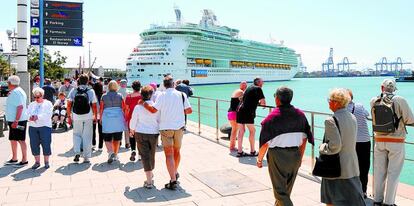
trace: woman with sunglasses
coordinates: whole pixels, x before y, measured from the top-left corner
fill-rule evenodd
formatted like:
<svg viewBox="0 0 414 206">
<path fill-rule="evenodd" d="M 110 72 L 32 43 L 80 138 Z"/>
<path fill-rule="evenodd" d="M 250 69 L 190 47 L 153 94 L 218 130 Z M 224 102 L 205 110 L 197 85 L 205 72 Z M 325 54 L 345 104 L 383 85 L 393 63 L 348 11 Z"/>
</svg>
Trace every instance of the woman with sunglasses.
<svg viewBox="0 0 414 206">
<path fill-rule="evenodd" d="M 47 170 L 50 166 L 49 161 L 49 157 L 51 154 L 51 142 L 52 124 L 53 106 L 51 102 L 43 98 L 44 94 L 44 90 L 40 87 L 33 89 L 33 93 L 34 101 L 28 105 L 29 125 L 29 129 L 30 145 L 32 153 L 35 158 L 35 163 L 32 167 L 32 169 L 36 169 L 40 167 L 40 146 L 42 147 L 42 151 L 44 158 L 44 166 Z"/>
</svg>

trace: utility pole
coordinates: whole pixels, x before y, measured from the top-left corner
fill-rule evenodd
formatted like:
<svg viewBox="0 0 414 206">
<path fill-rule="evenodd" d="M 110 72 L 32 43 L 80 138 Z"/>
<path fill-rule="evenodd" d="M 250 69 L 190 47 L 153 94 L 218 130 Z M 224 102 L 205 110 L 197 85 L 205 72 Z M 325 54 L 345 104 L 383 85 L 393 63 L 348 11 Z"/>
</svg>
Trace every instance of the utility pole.
<svg viewBox="0 0 414 206">
<path fill-rule="evenodd" d="M 89 63 L 89 70 L 93 69 L 90 67 L 92 67 L 91 62 L 91 43 L 93 42 L 90 41 L 88 42 L 89 46 L 89 59 L 88 57 Z"/>
<path fill-rule="evenodd" d="M 27 95 L 27 100 L 30 101 L 30 97 L 31 93 L 30 88 L 30 75 L 28 71 L 27 48 L 27 10 L 28 0 L 17 0 L 17 69 L 16 67 L 17 75 L 20 77 L 21 83 L 20 85 Z"/>
</svg>

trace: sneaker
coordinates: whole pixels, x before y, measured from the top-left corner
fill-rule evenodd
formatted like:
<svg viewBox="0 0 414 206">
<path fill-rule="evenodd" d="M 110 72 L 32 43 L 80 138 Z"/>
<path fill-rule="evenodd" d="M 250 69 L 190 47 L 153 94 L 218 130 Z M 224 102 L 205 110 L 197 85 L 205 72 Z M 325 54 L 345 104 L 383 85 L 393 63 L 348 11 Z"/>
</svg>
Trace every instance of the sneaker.
<svg viewBox="0 0 414 206">
<path fill-rule="evenodd" d="M 80 159 L 80 155 L 78 154 L 76 154 L 73 161 L 77 163 L 78 163 Z"/>
<path fill-rule="evenodd" d="M 102 148 L 97 148 L 99 149 L 96 151 L 101 152 L 104 150 Z"/>
<path fill-rule="evenodd" d="M 95 151 L 96 150 L 96 146 L 94 144 L 92 147 L 92 151 Z"/>
<path fill-rule="evenodd" d="M 18 160 L 15 160 L 11 159 L 7 161 L 6 160 L 5 165 L 14 165 L 18 163 Z"/>
<path fill-rule="evenodd" d="M 49 169 L 50 167 L 50 166 L 49 162 L 45 162 L 45 166 L 44 167 L 45 169 Z"/>
<path fill-rule="evenodd" d="M 108 156 L 108 158 L 107 163 L 110 164 L 114 161 L 115 154 L 114 153 L 110 153 Z"/>
<path fill-rule="evenodd" d="M 20 163 L 13 165 L 16 167 L 23 167 L 27 165 L 28 165 L 28 161 L 24 162 L 20 161 L 22 162 L 18 162 Z"/>
<path fill-rule="evenodd" d="M 52 128 L 54 131 L 57 127 L 57 124 L 55 123 L 53 123 Z"/>
<path fill-rule="evenodd" d="M 143 187 L 147 189 L 152 189 L 154 186 L 154 181 L 153 180 L 150 182 L 144 181 L 144 183 Z"/>
<path fill-rule="evenodd" d="M 40 167 L 40 163 L 36 162 L 31 168 L 31 169 L 35 170 L 39 168 Z"/>
<path fill-rule="evenodd" d="M 126 149 L 129 149 L 131 147 L 129 143 L 126 143 L 125 146 Z"/>
<path fill-rule="evenodd" d="M 134 150 L 131 154 L 130 159 L 130 161 L 134 162 L 136 160 L 135 156 L 136 158 L 136 153 Z"/>
<path fill-rule="evenodd" d="M 90 162 L 89 158 L 84 158 L 83 164 L 84 163 L 85 164 L 89 164 Z"/>
<path fill-rule="evenodd" d="M 119 161 L 119 156 L 116 154 L 114 154 L 114 161 Z"/>
</svg>

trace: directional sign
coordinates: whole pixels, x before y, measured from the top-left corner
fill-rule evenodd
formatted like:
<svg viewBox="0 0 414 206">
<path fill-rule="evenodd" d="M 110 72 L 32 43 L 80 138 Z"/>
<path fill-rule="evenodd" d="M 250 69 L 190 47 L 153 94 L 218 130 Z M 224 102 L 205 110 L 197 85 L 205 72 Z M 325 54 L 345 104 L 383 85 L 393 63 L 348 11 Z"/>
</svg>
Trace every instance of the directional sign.
<svg viewBox="0 0 414 206">
<path fill-rule="evenodd" d="M 82 36 L 83 32 L 83 29 L 75 28 L 45 28 L 44 31 L 44 36 L 46 37 L 53 36 L 58 37 L 56 36 L 65 37 L 77 37 Z"/>
<path fill-rule="evenodd" d="M 52 9 L 65 10 L 82 11 L 82 3 L 65 2 L 57 1 L 46 1 L 44 7 L 46 9 Z"/>
<path fill-rule="evenodd" d="M 52 19 L 45 19 L 44 22 L 44 26 L 47 28 L 82 28 L 83 24 L 83 21 L 77 20 L 70 20 Z"/>
<path fill-rule="evenodd" d="M 43 28 L 44 43 L 45 45 L 64 46 L 83 46 L 83 4 L 79 3 L 58 1 L 45 1 L 44 6 L 43 4 L 44 11 L 43 15 L 44 19 L 43 23 L 44 29 Z"/>
<path fill-rule="evenodd" d="M 46 45 L 63 46 L 82 46 L 83 44 L 82 40 L 83 41 L 82 37 L 73 38 L 57 37 L 45 37 L 44 40 L 44 44 Z"/>
<path fill-rule="evenodd" d="M 30 21 L 31 26 L 30 31 L 31 36 L 30 41 L 31 45 L 40 45 L 40 40 L 43 39 L 43 44 L 50 46 L 83 46 L 83 3 L 68 2 L 60 1 L 47 1 L 31 0 Z M 44 18 L 40 23 L 40 17 Z M 42 9 L 43 13 L 39 13 Z"/>
<path fill-rule="evenodd" d="M 51 10 L 45 9 L 44 14 L 44 18 L 48 18 L 65 20 L 72 19 L 82 19 L 82 12 L 80 11 L 59 10 Z"/>
</svg>

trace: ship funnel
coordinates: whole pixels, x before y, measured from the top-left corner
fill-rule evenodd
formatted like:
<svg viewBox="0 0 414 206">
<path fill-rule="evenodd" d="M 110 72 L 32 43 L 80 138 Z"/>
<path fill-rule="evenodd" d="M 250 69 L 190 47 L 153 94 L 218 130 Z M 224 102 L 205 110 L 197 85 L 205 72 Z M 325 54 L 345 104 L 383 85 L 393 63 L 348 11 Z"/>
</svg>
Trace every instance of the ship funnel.
<svg viewBox="0 0 414 206">
<path fill-rule="evenodd" d="M 174 9 L 175 10 L 176 20 L 177 23 L 181 23 L 182 21 L 182 16 L 181 11 L 176 5 Z"/>
</svg>

